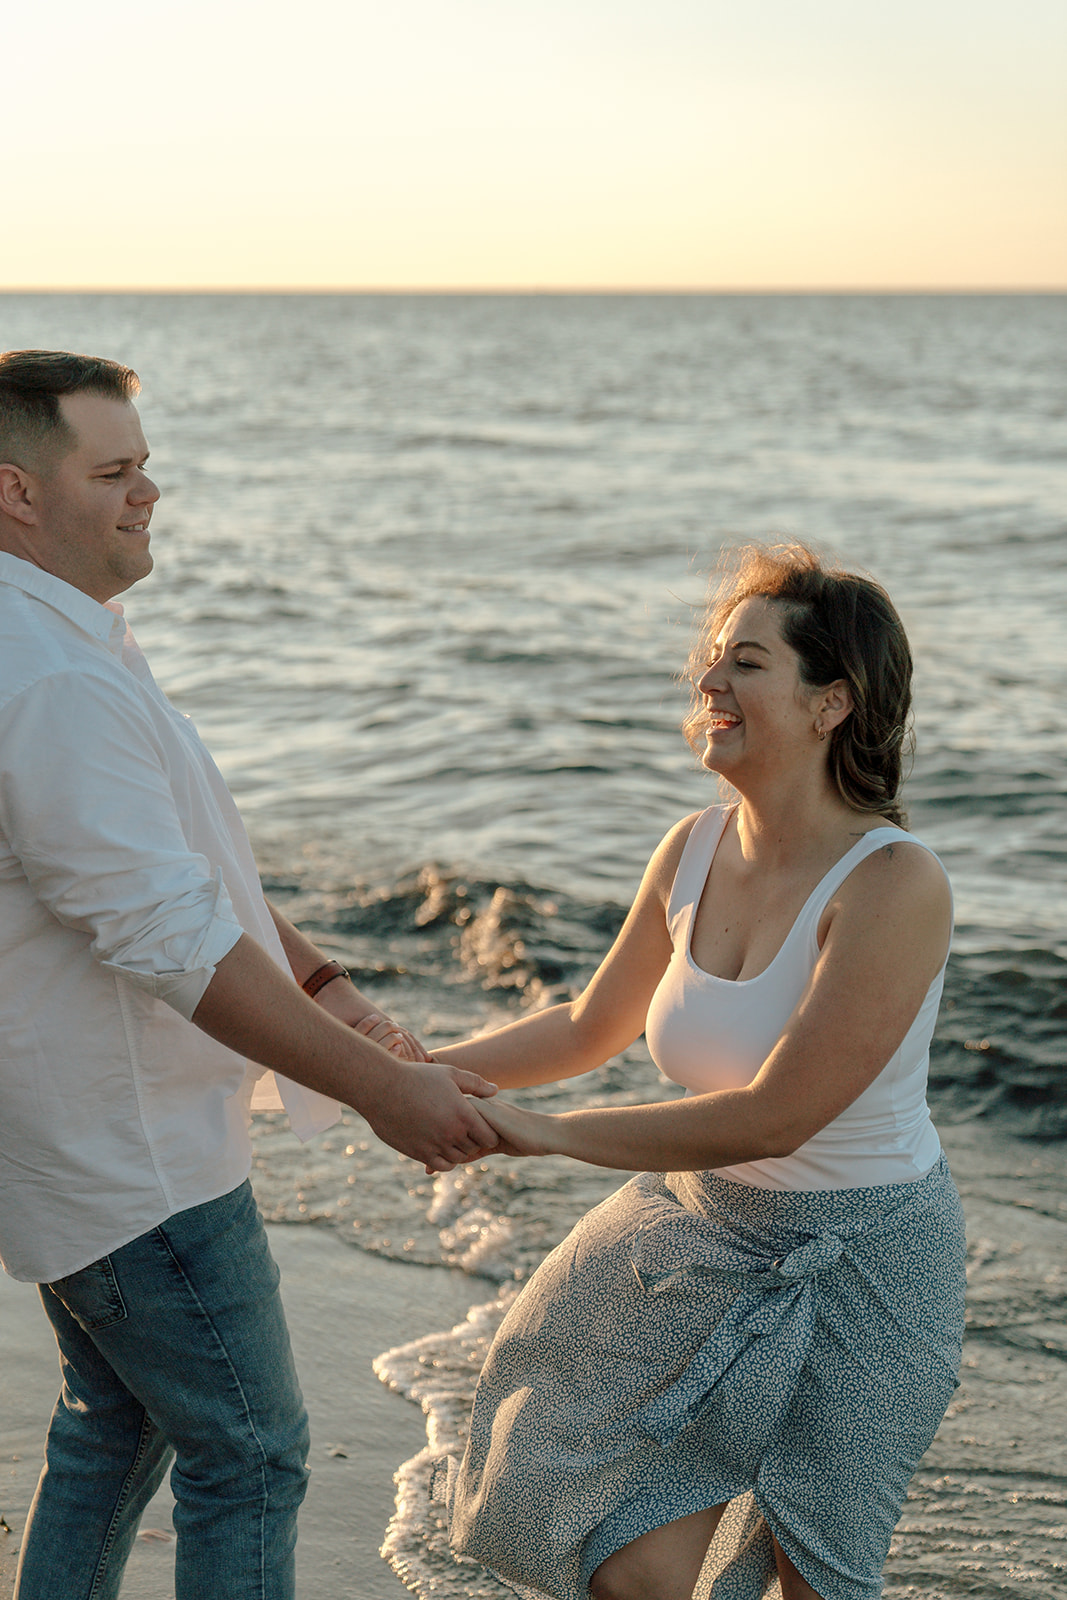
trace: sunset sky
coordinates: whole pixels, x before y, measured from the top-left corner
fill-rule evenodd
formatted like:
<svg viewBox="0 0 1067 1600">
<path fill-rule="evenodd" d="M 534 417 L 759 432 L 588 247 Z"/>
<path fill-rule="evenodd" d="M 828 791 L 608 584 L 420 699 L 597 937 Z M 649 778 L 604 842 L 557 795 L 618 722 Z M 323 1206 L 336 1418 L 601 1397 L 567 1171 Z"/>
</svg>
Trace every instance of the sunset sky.
<svg viewBox="0 0 1067 1600">
<path fill-rule="evenodd" d="M 5 224 L 0 240 L 0 287 L 261 287 L 1067 288 L 1067 8 L 1059 0 L 481 0 L 102 0 L 8 7 L 3 30 Z"/>
</svg>

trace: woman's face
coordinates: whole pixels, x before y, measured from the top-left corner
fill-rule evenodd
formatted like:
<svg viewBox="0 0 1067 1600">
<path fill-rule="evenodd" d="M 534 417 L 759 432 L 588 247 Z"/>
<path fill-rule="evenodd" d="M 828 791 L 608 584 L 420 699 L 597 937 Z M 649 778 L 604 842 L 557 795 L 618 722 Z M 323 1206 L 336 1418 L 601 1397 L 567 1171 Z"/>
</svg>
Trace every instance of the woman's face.
<svg viewBox="0 0 1067 1600">
<path fill-rule="evenodd" d="M 819 741 L 815 725 L 819 691 L 801 683 L 798 656 L 782 637 L 779 605 L 759 596 L 742 600 L 726 620 L 707 665 L 695 684 L 704 701 L 703 731 L 706 741 L 701 764 L 731 780 L 746 770 L 770 770 L 787 766 L 804 756 L 808 758 Z"/>
</svg>

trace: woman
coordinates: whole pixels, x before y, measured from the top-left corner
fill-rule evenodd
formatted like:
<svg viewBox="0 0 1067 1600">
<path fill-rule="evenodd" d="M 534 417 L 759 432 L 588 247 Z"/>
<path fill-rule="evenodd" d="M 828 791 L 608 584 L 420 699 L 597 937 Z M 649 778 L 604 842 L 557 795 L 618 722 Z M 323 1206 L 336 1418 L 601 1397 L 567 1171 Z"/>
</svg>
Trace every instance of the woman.
<svg viewBox="0 0 1067 1600">
<path fill-rule="evenodd" d="M 899 793 L 912 668 L 906 637 L 886 594 L 869 580 L 826 568 L 803 546 L 744 549 L 721 586 L 691 664 L 696 699 L 684 730 L 707 768 L 727 780 L 738 799 L 682 820 L 658 846 L 617 942 L 579 999 L 436 1054 L 514 1087 L 585 1073 L 645 1031 L 656 1063 L 689 1094 L 670 1103 L 542 1115 L 494 1101 L 483 1108 L 512 1154 L 559 1154 L 642 1173 L 587 1216 L 539 1268 L 503 1323 L 481 1377 L 467 1453 L 448 1486 L 453 1546 L 525 1592 L 568 1600 L 689 1600 L 719 1520 L 731 1505 L 712 1554 L 715 1600 L 756 1600 L 779 1578 L 784 1600 L 872 1600 L 909 1479 L 936 1430 L 954 1387 L 962 1337 L 964 1240 L 959 1202 L 925 1104 L 926 1068 L 951 932 L 951 896 L 940 862 L 904 829 Z"/>
</svg>

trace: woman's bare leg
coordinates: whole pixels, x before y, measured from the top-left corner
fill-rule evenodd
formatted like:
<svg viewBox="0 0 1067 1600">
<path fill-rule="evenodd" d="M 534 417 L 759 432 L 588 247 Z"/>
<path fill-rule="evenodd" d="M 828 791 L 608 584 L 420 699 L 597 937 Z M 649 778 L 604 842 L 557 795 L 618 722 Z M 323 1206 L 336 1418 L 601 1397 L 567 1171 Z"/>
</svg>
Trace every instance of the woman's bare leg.
<svg viewBox="0 0 1067 1600">
<path fill-rule="evenodd" d="M 822 1596 L 803 1578 L 777 1541 L 773 1539 L 774 1552 L 782 1591 L 783 1600 L 823 1600 Z"/>
<path fill-rule="evenodd" d="M 615 1552 L 596 1569 L 590 1581 L 590 1592 L 594 1600 L 690 1600 L 715 1529 L 725 1507 L 720 1505 L 688 1515 L 650 1531 Z"/>
</svg>

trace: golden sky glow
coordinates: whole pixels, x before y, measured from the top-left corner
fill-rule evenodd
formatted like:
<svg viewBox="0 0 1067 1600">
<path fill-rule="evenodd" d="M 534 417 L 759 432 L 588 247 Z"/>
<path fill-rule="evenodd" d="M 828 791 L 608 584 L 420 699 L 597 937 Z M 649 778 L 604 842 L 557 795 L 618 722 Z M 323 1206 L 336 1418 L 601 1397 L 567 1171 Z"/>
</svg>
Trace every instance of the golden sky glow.
<svg viewBox="0 0 1067 1600">
<path fill-rule="evenodd" d="M 1060 0 L 540 0 L 124 0 L 22 4 L 4 20 L 5 224 L 0 240 L 0 286 L 29 288 L 194 286 L 811 288 L 816 287 L 1067 287 L 1067 9 Z"/>
</svg>

